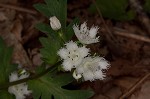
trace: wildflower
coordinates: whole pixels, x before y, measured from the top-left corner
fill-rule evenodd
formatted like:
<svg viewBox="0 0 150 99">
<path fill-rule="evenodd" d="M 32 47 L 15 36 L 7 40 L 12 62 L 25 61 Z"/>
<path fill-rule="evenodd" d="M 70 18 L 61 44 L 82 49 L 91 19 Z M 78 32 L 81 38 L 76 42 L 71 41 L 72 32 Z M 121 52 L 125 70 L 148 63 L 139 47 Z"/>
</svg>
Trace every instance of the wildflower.
<svg viewBox="0 0 150 99">
<path fill-rule="evenodd" d="M 98 57 L 91 58 L 93 57 L 88 57 L 84 58 L 84 59 L 81 64 L 77 67 L 76 68 L 76 74 L 77 72 L 76 76 L 77 75 L 81 74 L 86 82 L 88 80 L 92 81 L 96 79 L 98 79 L 103 80 L 105 77 L 105 73 L 102 71 L 108 69 L 109 65 L 109 64 L 104 58 L 100 57 L 96 56 Z"/>
<path fill-rule="evenodd" d="M 31 90 L 28 90 L 28 87 L 26 83 L 22 83 L 20 84 L 16 84 L 18 85 L 11 86 L 8 88 L 8 92 L 15 95 L 16 97 L 16 99 L 25 99 L 25 95 L 29 95 L 31 92 Z M 11 82 L 22 79 L 27 78 L 29 75 L 25 73 L 18 77 L 18 73 L 14 72 L 10 74 L 12 75 L 9 76 L 9 81 Z"/>
<path fill-rule="evenodd" d="M 76 36 L 81 43 L 86 44 L 96 43 L 99 42 L 99 37 L 96 37 L 97 32 L 98 34 L 98 29 L 100 29 L 96 26 L 92 26 L 90 29 L 87 27 L 87 23 L 85 21 L 82 25 L 81 23 L 80 29 L 78 25 L 73 25 L 73 29 L 75 33 Z"/>
<path fill-rule="evenodd" d="M 76 67 L 77 66 L 82 62 L 83 58 L 87 56 L 89 53 L 89 48 L 88 50 L 85 46 L 81 47 L 78 47 L 76 43 L 72 41 L 68 42 L 66 45 L 65 43 L 66 47 L 65 45 L 66 48 L 62 48 L 58 51 L 58 55 L 63 59 L 64 59 L 63 63 L 62 63 L 64 70 L 69 71 L 71 71 L 71 69 Z"/>
<path fill-rule="evenodd" d="M 51 29 L 52 28 L 54 30 L 59 30 L 61 28 L 61 24 L 59 20 L 58 20 L 56 16 L 52 16 L 54 17 L 50 17 L 49 21 L 50 20 Z"/>
</svg>

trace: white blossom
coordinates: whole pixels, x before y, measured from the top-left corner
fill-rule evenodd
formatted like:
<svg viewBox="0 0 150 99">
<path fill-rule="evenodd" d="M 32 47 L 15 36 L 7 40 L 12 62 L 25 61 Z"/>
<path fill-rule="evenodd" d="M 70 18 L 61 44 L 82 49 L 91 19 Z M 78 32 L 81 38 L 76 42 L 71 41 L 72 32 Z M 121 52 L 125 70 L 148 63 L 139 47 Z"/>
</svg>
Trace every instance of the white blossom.
<svg viewBox="0 0 150 99">
<path fill-rule="evenodd" d="M 56 16 L 52 16 L 54 17 L 50 17 L 49 21 L 50 20 L 51 29 L 52 28 L 54 30 L 59 30 L 61 28 L 61 24 L 59 20 L 58 20 Z"/>
<path fill-rule="evenodd" d="M 76 71 L 77 75 L 81 74 L 86 82 L 88 80 L 92 81 L 96 79 L 98 79 L 103 80 L 105 77 L 105 73 L 102 71 L 108 69 L 110 65 L 109 64 L 104 58 L 100 57 L 96 56 L 98 57 L 95 57 L 91 58 L 93 57 L 88 57 L 84 58 L 81 64 L 77 67 L 76 66 Z"/>
<path fill-rule="evenodd" d="M 65 44 L 65 48 L 61 48 L 58 52 L 58 55 L 63 59 L 64 59 L 63 63 L 62 63 L 64 70 L 69 71 L 71 71 L 71 69 L 76 67 L 77 66 L 82 62 L 83 58 L 87 56 L 89 53 L 89 49 L 84 46 L 82 47 L 78 47 L 76 43 L 72 41 L 69 42 Z"/>
<path fill-rule="evenodd" d="M 28 90 L 28 85 L 26 83 L 23 83 L 15 85 L 9 87 L 8 90 L 8 92 L 15 95 L 16 97 L 16 99 L 25 99 L 25 96 L 30 94 L 32 91 L 30 90 Z M 20 75 L 19 77 L 17 72 L 14 72 L 10 74 L 12 75 L 9 76 L 9 81 L 11 82 L 26 78 L 30 75 L 26 73 Z"/>
<path fill-rule="evenodd" d="M 98 29 L 100 29 L 96 26 L 92 26 L 90 29 L 87 27 L 87 23 L 85 22 L 82 24 L 81 24 L 80 28 L 79 25 L 73 25 L 73 29 L 75 33 L 76 36 L 81 43 L 86 44 L 96 43 L 99 42 L 99 35 L 97 38 L 96 35 L 98 33 Z"/>
</svg>

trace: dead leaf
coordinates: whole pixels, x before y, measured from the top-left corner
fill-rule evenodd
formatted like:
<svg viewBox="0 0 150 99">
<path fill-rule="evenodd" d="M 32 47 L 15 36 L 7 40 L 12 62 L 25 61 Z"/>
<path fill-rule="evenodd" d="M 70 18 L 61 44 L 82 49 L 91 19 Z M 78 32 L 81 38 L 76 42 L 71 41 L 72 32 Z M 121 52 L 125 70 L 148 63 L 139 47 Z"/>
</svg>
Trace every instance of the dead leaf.
<svg viewBox="0 0 150 99">
<path fill-rule="evenodd" d="M 8 19 L 7 18 L 3 12 L 0 12 L 0 21 L 4 21 Z"/>
</svg>

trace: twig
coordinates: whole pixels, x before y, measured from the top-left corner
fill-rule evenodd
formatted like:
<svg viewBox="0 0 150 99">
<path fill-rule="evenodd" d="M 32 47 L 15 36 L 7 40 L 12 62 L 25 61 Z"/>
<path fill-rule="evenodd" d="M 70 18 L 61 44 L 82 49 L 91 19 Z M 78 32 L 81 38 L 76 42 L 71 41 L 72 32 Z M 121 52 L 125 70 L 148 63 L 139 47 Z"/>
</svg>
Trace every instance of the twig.
<svg viewBox="0 0 150 99">
<path fill-rule="evenodd" d="M 116 28 L 114 28 L 114 34 L 122 36 L 129 38 L 135 39 L 141 41 L 145 42 L 150 43 L 150 38 L 139 35 L 133 34 L 134 33 L 129 33 L 120 29 Z"/>
<path fill-rule="evenodd" d="M 0 7 L 2 7 L 12 9 L 23 12 L 26 12 L 32 14 L 37 14 L 37 12 L 36 11 L 24 8 L 15 6 L 14 5 L 4 4 L 0 3 Z"/>
<path fill-rule="evenodd" d="M 118 99 L 124 99 L 128 97 L 128 96 L 132 94 L 132 92 L 144 82 L 150 75 L 150 73 L 148 73 L 143 77 L 134 85 L 124 94 Z"/>
</svg>

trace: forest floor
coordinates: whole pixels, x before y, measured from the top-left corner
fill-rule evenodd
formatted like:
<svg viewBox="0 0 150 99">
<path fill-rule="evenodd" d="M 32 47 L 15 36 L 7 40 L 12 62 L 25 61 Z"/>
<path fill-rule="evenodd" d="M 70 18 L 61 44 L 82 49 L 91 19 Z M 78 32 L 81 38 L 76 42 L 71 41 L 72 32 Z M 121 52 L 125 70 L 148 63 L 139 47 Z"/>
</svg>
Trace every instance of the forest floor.
<svg viewBox="0 0 150 99">
<path fill-rule="evenodd" d="M 67 23 L 71 22 L 77 16 L 81 21 L 81 23 L 85 21 L 90 25 L 88 26 L 97 25 L 100 27 L 98 35 L 100 36 L 100 43 L 95 44 L 89 46 L 94 54 L 95 52 L 104 57 L 110 62 L 111 66 L 106 73 L 108 77 L 103 81 L 99 80 L 91 82 L 85 82 L 79 85 L 81 89 L 86 89 L 91 88 L 96 94 L 90 99 L 150 99 L 150 31 L 148 27 L 150 24 L 150 20 L 149 16 L 143 16 L 142 14 L 138 14 L 134 21 L 116 21 L 104 18 L 98 14 L 100 13 L 94 14 L 90 14 L 87 9 L 93 1 L 87 0 L 72 0 L 68 0 L 68 16 Z M 0 35 L 10 47 L 12 44 L 14 47 L 13 59 L 12 61 L 16 63 L 22 64 L 26 69 L 33 69 L 34 66 L 38 66 L 42 63 L 41 56 L 38 50 L 42 47 L 39 41 L 39 37 L 46 35 L 33 28 L 39 22 L 48 22 L 50 21 L 33 8 L 33 4 L 43 2 L 43 0 L 0 0 Z"/>
</svg>

